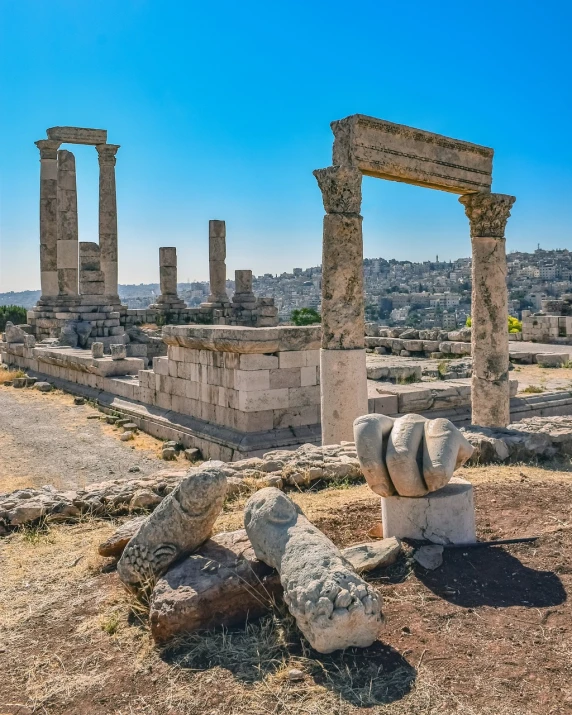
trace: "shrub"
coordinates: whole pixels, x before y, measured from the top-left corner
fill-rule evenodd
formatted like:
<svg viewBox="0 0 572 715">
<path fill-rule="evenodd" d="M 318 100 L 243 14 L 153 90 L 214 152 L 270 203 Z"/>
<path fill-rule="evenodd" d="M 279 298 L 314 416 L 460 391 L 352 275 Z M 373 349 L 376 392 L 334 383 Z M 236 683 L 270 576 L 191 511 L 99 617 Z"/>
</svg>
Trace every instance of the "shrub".
<svg viewBox="0 0 572 715">
<path fill-rule="evenodd" d="M 522 322 L 515 317 L 508 315 L 508 329 L 509 333 L 518 333 L 522 332 Z M 469 315 L 466 320 L 466 327 L 472 327 L 472 319 Z"/>
<path fill-rule="evenodd" d="M 0 306 L 0 331 L 5 330 L 6 324 L 9 321 L 16 325 L 26 323 L 27 315 L 27 310 L 21 306 L 11 305 Z"/>
<path fill-rule="evenodd" d="M 291 314 L 291 321 L 297 326 L 303 326 L 321 323 L 321 316 L 319 312 L 312 308 L 303 308 L 299 309 L 295 309 Z"/>
</svg>

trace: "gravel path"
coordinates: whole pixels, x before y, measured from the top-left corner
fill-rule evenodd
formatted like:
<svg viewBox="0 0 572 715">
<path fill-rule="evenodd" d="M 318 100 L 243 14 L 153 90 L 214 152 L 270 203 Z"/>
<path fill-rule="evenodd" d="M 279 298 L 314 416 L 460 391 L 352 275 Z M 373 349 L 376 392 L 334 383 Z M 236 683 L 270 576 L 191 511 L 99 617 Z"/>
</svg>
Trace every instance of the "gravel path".
<svg viewBox="0 0 572 715">
<path fill-rule="evenodd" d="M 139 466 L 141 476 L 158 471 L 167 464 L 155 455 L 160 443 L 147 435 L 141 434 L 131 443 L 121 443 L 114 428 L 96 419 L 88 419 L 88 415 L 101 415 L 89 405 L 73 406 L 73 397 L 60 393 L 43 393 L 30 389 L 18 390 L 0 385 L 0 493 L 23 487 L 51 484 L 57 488 L 75 488 L 108 479 L 135 477 L 129 471 L 130 467 Z"/>
</svg>

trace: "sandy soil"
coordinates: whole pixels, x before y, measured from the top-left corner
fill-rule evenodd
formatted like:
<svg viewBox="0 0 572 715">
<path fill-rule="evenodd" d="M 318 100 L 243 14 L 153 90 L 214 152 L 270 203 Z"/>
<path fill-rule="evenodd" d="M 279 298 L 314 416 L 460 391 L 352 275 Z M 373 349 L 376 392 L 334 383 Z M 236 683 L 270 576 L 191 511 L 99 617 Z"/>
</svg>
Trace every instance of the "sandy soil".
<svg viewBox="0 0 572 715">
<path fill-rule="evenodd" d="M 510 371 L 510 377 L 518 379 L 519 385 L 519 393 L 547 392 L 563 390 L 572 390 L 572 368 L 543 368 L 536 364 L 526 365 L 518 365 L 514 364 L 514 369 Z"/>
<path fill-rule="evenodd" d="M 151 474 L 166 465 L 159 457 L 161 442 L 147 435 L 139 434 L 134 441 L 124 443 L 119 440 L 119 430 L 97 419 L 89 419 L 90 415 L 100 417 L 101 413 L 88 404 L 75 406 L 71 395 L 60 392 L 44 393 L 31 389 L 16 389 L 0 384 L 0 493 L 18 488 L 51 484 L 57 488 L 76 488 L 108 478 L 130 477 L 129 468 L 139 466 L 142 474 Z"/>
<path fill-rule="evenodd" d="M 241 629 L 192 637 L 161 651 L 152 646 L 143 609 L 121 590 L 113 562 L 97 556 L 96 547 L 115 528 L 108 522 L 96 521 L 14 533 L 0 543 L 0 713 L 71 715 L 235 715 L 244 714 L 344 715 L 357 712 L 397 715 L 563 715 L 572 712 L 572 604 L 566 597 L 572 586 L 572 468 L 567 464 L 544 468 L 526 466 L 470 468 L 461 472 L 474 483 L 479 537 L 485 539 L 540 535 L 538 542 L 518 546 L 447 551 L 443 567 L 430 573 L 413 564 L 409 550 L 391 569 L 372 574 L 370 580 L 382 593 L 385 621 L 379 642 L 370 648 L 323 656 L 310 650 L 283 611 Z M 364 485 L 293 494 L 310 518 L 340 546 L 361 541 L 379 520 L 379 501 Z M 241 526 L 242 502 L 229 503 L 215 526 L 217 531 Z M 287 672 L 293 667 L 303 670 L 304 680 L 291 683 Z"/>
</svg>

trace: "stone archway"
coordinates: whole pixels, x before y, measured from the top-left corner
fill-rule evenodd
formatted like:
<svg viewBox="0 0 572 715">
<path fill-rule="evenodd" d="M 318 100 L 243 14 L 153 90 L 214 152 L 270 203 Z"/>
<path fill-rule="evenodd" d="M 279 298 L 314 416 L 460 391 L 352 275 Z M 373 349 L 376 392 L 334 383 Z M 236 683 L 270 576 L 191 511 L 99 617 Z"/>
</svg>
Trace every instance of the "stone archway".
<svg viewBox="0 0 572 715">
<path fill-rule="evenodd" d="M 473 364 L 472 393 L 472 422 L 483 426 L 502 427 L 510 423 L 508 367 L 509 361 L 507 318 L 506 257 L 504 231 L 515 196 L 491 193 L 493 149 L 362 115 L 352 115 L 331 124 L 334 135 L 333 166 L 313 171 L 321 190 L 326 213 L 323 226 L 322 297 L 321 402 L 322 442 L 328 444 L 353 439 L 353 420 L 368 411 L 365 351 L 361 185 L 363 175 L 418 185 L 459 194 L 470 224 L 472 251 L 472 342 Z"/>
</svg>

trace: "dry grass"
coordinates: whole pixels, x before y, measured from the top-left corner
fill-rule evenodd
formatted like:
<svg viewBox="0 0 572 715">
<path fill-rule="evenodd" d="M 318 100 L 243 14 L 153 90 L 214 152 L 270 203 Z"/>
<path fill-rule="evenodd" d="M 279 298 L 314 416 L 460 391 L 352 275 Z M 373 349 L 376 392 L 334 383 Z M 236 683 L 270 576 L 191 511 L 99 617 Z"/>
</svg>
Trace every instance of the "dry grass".
<svg viewBox="0 0 572 715">
<path fill-rule="evenodd" d="M 4 385 L 6 382 L 10 382 L 16 378 L 25 377 L 25 372 L 21 370 L 0 369 L 0 385 Z"/>
<path fill-rule="evenodd" d="M 544 705 L 543 694 L 559 693 L 571 660 L 565 625 L 569 616 L 559 608 L 463 608 L 446 602 L 419 581 L 410 563 L 404 561 L 372 582 L 382 590 L 386 620 L 381 642 L 366 650 L 353 650 L 325 656 L 310 650 L 283 609 L 246 627 L 184 637 L 162 650 L 155 649 L 149 634 L 144 610 L 121 587 L 110 561 L 97 556 L 97 544 L 112 533 L 114 524 L 87 518 L 84 523 L 21 530 L 0 542 L 0 713 L 63 715 L 283 715 L 352 715 L 361 711 L 378 715 L 508 715 L 565 714 L 572 706 L 572 691 L 558 695 L 561 706 Z M 331 488 L 315 492 L 291 492 L 295 502 L 334 539 L 357 539 L 379 512 L 379 503 L 364 484 L 347 489 Z M 467 468 L 461 473 L 478 487 L 477 507 L 489 489 L 513 490 L 498 507 L 496 523 L 501 526 L 524 479 L 531 493 L 548 492 L 551 480 L 570 490 L 572 468 L 554 464 L 552 469 L 530 466 Z M 241 527 L 244 495 L 227 504 L 215 527 L 216 531 Z M 538 701 L 531 706 L 530 689 L 545 666 L 552 668 L 550 691 L 537 690 Z M 564 564 L 568 551 L 557 540 L 542 548 Z M 544 503 L 541 510 L 531 503 L 531 517 L 545 521 L 548 532 L 554 523 Z M 535 664 L 537 671 L 506 664 L 523 658 Z M 303 681 L 291 682 L 287 673 L 294 667 L 304 672 Z"/>
</svg>

